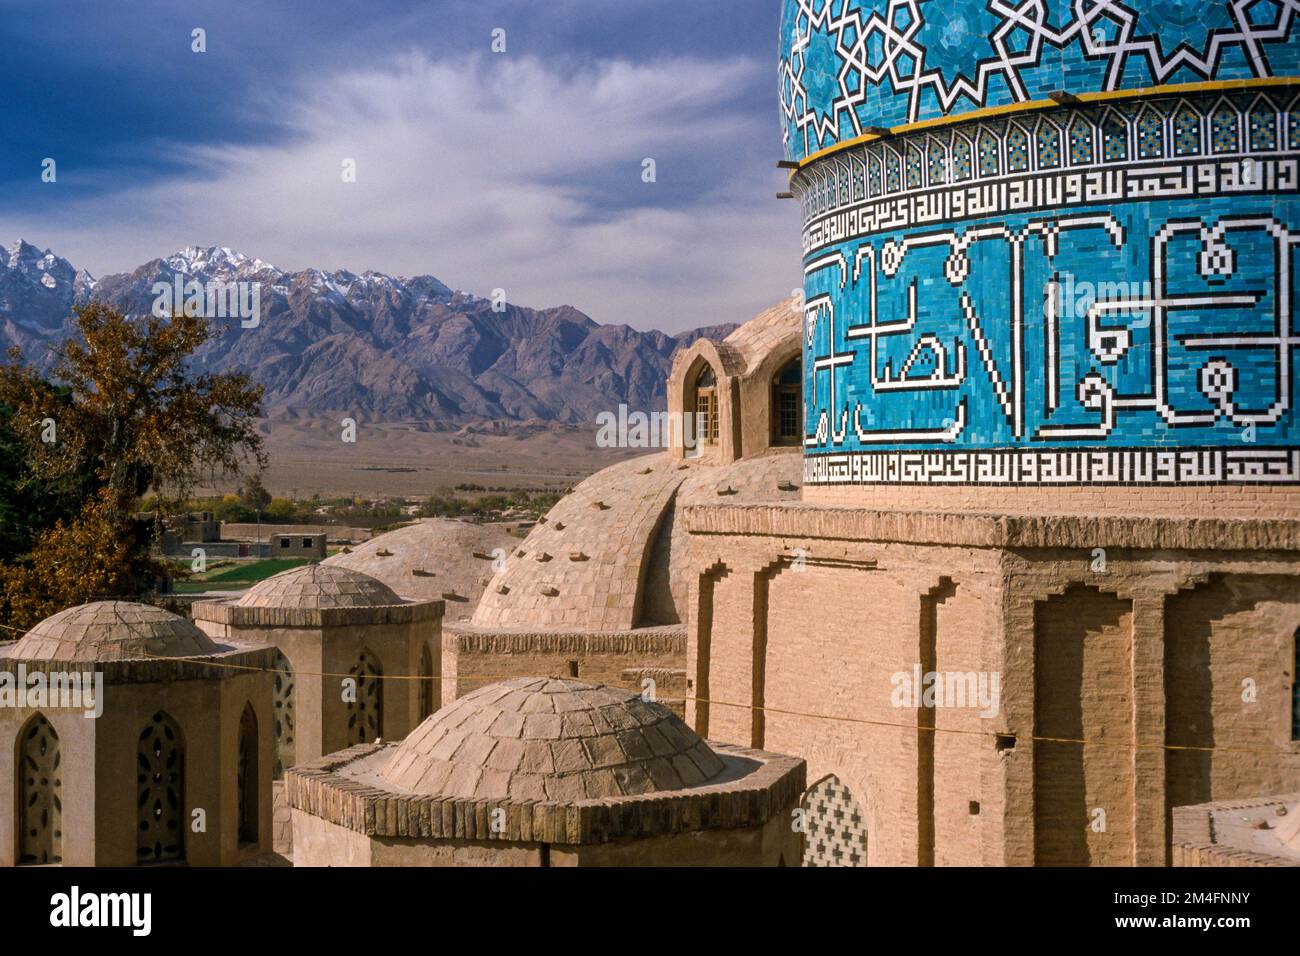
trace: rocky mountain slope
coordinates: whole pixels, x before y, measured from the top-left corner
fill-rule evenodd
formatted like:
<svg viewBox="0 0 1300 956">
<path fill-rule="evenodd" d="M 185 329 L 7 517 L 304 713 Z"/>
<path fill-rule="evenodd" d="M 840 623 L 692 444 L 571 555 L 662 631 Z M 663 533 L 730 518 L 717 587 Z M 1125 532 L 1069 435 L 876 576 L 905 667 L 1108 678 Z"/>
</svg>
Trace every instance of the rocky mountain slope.
<svg viewBox="0 0 1300 956">
<path fill-rule="evenodd" d="M 291 273 L 223 247 L 189 249 L 143 264 L 130 273 L 93 278 L 64 259 L 21 241 L 0 252 L 0 346 L 20 345 L 38 363 L 68 330 L 71 306 L 94 297 L 134 315 L 150 312 L 155 300 L 154 283 L 255 283 L 259 298 L 259 323 L 246 329 L 238 318 L 214 318 L 220 333 L 196 357 L 203 369 L 247 371 L 264 386 L 270 414 L 339 414 L 372 421 L 426 420 L 454 424 L 488 421 L 541 421 L 565 424 L 592 423 L 597 413 L 625 403 L 634 410 L 664 408 L 664 384 L 674 352 L 702 336 L 722 338 L 736 327 L 723 324 L 673 336 L 656 331 L 641 332 L 624 325 L 602 325 L 569 306 L 538 310 L 512 305 L 495 312 L 492 301 L 456 292 L 432 276 L 402 278 L 371 272 L 305 270 Z"/>
</svg>

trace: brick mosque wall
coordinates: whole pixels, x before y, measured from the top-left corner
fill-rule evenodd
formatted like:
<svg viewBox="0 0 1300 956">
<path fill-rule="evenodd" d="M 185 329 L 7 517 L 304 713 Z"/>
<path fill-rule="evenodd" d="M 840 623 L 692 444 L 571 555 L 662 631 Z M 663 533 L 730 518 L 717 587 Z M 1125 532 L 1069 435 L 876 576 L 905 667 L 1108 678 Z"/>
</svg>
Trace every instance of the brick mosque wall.
<svg viewBox="0 0 1300 956">
<path fill-rule="evenodd" d="M 833 774 L 864 810 L 868 861 L 874 865 L 1165 864 L 1172 807 L 1181 802 L 1294 790 L 1300 783 L 1300 745 L 1291 741 L 1291 693 L 1295 634 L 1300 625 L 1300 565 L 1291 522 L 1222 522 L 1222 535 L 1195 532 L 1200 522 L 1135 520 L 1120 539 L 1182 540 L 1182 548 L 1107 548 L 1102 566 L 1087 547 L 1021 546 L 1015 524 L 954 517 L 937 543 L 918 519 L 914 536 L 877 531 L 879 514 L 814 507 L 686 508 L 694 577 L 686 666 L 693 693 L 687 716 L 705 736 L 804 757 L 811 783 Z M 892 698 L 896 677 L 922 671 L 997 674 L 1002 692 L 996 714 L 982 716 L 978 708 L 901 706 Z M 1048 525 L 1062 541 L 1086 542 L 1091 524 L 1058 516 Z M 1208 741 L 1218 748 L 1211 754 L 1165 749 Z M 1254 701 L 1242 701 L 1242 680 L 1252 681 Z M 1261 548 L 1241 549 L 1254 533 Z"/>
<path fill-rule="evenodd" d="M 488 684 L 509 678 L 538 676 L 575 677 L 583 681 L 621 687 L 641 693 L 648 687 L 643 681 L 653 680 L 656 699 L 680 714 L 684 714 L 686 637 L 682 627 L 643 628 L 621 632 L 512 631 L 483 630 L 461 625 L 445 625 L 442 646 L 443 700 L 449 702 Z"/>
<path fill-rule="evenodd" d="M 1196 514 L 1211 518 L 1243 518 L 1264 519 L 1300 515 L 1300 487 L 1220 486 L 1182 486 L 1174 488 L 1153 485 L 1137 487 L 1091 486 L 1051 487 L 1020 486 L 1013 489 L 981 486 L 875 485 L 870 487 L 806 485 L 803 501 L 829 507 L 862 507 L 868 500 L 874 509 L 919 512 L 994 512 L 1002 514 L 1183 517 Z"/>
</svg>

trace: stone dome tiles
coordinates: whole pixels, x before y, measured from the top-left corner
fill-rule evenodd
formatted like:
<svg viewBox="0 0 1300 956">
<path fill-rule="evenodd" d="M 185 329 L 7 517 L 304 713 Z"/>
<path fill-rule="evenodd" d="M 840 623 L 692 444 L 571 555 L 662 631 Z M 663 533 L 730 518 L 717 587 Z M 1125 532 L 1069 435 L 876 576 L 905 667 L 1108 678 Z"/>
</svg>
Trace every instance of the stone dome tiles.
<svg viewBox="0 0 1300 956">
<path fill-rule="evenodd" d="M 5 653 L 10 660 L 60 660 L 76 662 L 92 662 L 210 656 L 229 650 L 216 644 L 192 623 L 159 607 L 121 601 L 105 601 L 81 605 L 63 610 L 40 622 Z"/>
<path fill-rule="evenodd" d="M 237 606 L 245 608 L 309 609 L 385 607 L 404 603 L 390 587 L 366 574 L 346 568 L 314 564 L 309 564 L 282 572 L 254 585 L 236 602 Z"/>
<path fill-rule="evenodd" d="M 724 772 L 723 762 L 682 720 L 661 704 L 646 702 L 630 691 L 553 678 L 521 678 L 487 686 L 454 702 L 427 719 L 397 749 L 381 776 L 390 784 L 421 795 L 452 798 L 572 801 L 676 791 L 706 784 Z"/>
<path fill-rule="evenodd" d="M 606 468 L 587 479 L 561 500 L 518 547 L 485 591 L 471 622 L 477 628 L 584 629 L 602 631 L 626 630 L 637 626 L 643 582 L 642 572 L 663 515 L 689 470 L 661 453 L 635 459 Z"/>
<path fill-rule="evenodd" d="M 494 574 L 494 552 L 510 553 L 520 543 L 503 526 L 445 519 L 426 519 L 414 524 L 385 533 L 352 548 L 350 552 L 333 555 L 322 562 L 322 567 L 339 567 L 363 573 L 380 581 L 401 597 L 416 600 L 442 600 L 447 603 L 447 620 L 468 619 L 473 613 L 484 591 Z"/>
<path fill-rule="evenodd" d="M 800 332 L 803 309 L 793 298 L 787 298 L 769 308 L 742 324 L 720 343 L 739 357 L 742 373 L 753 372 L 761 364 L 764 358 L 793 334 Z"/>
</svg>

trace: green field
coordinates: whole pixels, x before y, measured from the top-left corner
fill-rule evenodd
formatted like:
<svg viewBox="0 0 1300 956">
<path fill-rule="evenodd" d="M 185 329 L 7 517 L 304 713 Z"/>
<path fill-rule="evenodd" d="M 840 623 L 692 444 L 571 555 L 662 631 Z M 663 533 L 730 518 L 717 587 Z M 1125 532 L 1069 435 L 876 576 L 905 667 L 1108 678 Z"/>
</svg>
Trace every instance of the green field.
<svg viewBox="0 0 1300 956">
<path fill-rule="evenodd" d="M 212 572 L 203 579 L 207 583 L 241 582 L 255 583 L 286 570 L 311 563 L 308 559 L 289 559 L 263 559 L 240 564 Z"/>
<path fill-rule="evenodd" d="M 280 572 L 309 563 L 309 559 L 263 559 L 238 562 L 223 561 L 220 566 L 202 575 L 196 575 L 185 580 L 176 580 L 173 586 L 176 593 L 182 594 L 221 590 L 240 590 Z"/>
</svg>

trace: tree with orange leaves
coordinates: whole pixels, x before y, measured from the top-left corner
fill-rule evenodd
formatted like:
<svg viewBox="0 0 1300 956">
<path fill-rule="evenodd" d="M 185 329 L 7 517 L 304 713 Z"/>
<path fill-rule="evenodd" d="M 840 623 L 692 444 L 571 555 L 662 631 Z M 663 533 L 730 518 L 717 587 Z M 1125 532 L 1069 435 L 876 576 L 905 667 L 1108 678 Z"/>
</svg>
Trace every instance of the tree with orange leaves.
<svg viewBox="0 0 1300 956">
<path fill-rule="evenodd" d="M 8 429 L 23 465 L 19 486 L 36 483 L 73 484 L 85 494 L 78 513 L 39 532 L 27 556 L 0 565 L 4 607 L 0 611 L 11 626 L 25 627 L 63 607 L 106 596 L 137 596 L 149 587 L 158 570 L 148 557 L 149 535 L 141 532 L 132 518 L 141 497 L 150 490 L 158 496 L 161 512 L 185 499 L 196 483 L 240 473 L 249 461 L 260 469 L 267 463 L 262 441 L 256 429 L 264 391 L 244 374 L 199 373 L 191 367 L 191 356 L 214 332 L 207 320 L 196 316 L 130 318 L 99 302 L 75 309 L 78 333 L 58 347 L 51 377 L 60 385 L 54 388 L 15 349 L 9 354 L 14 363 L 0 368 L 0 406 L 8 411 Z"/>
</svg>

